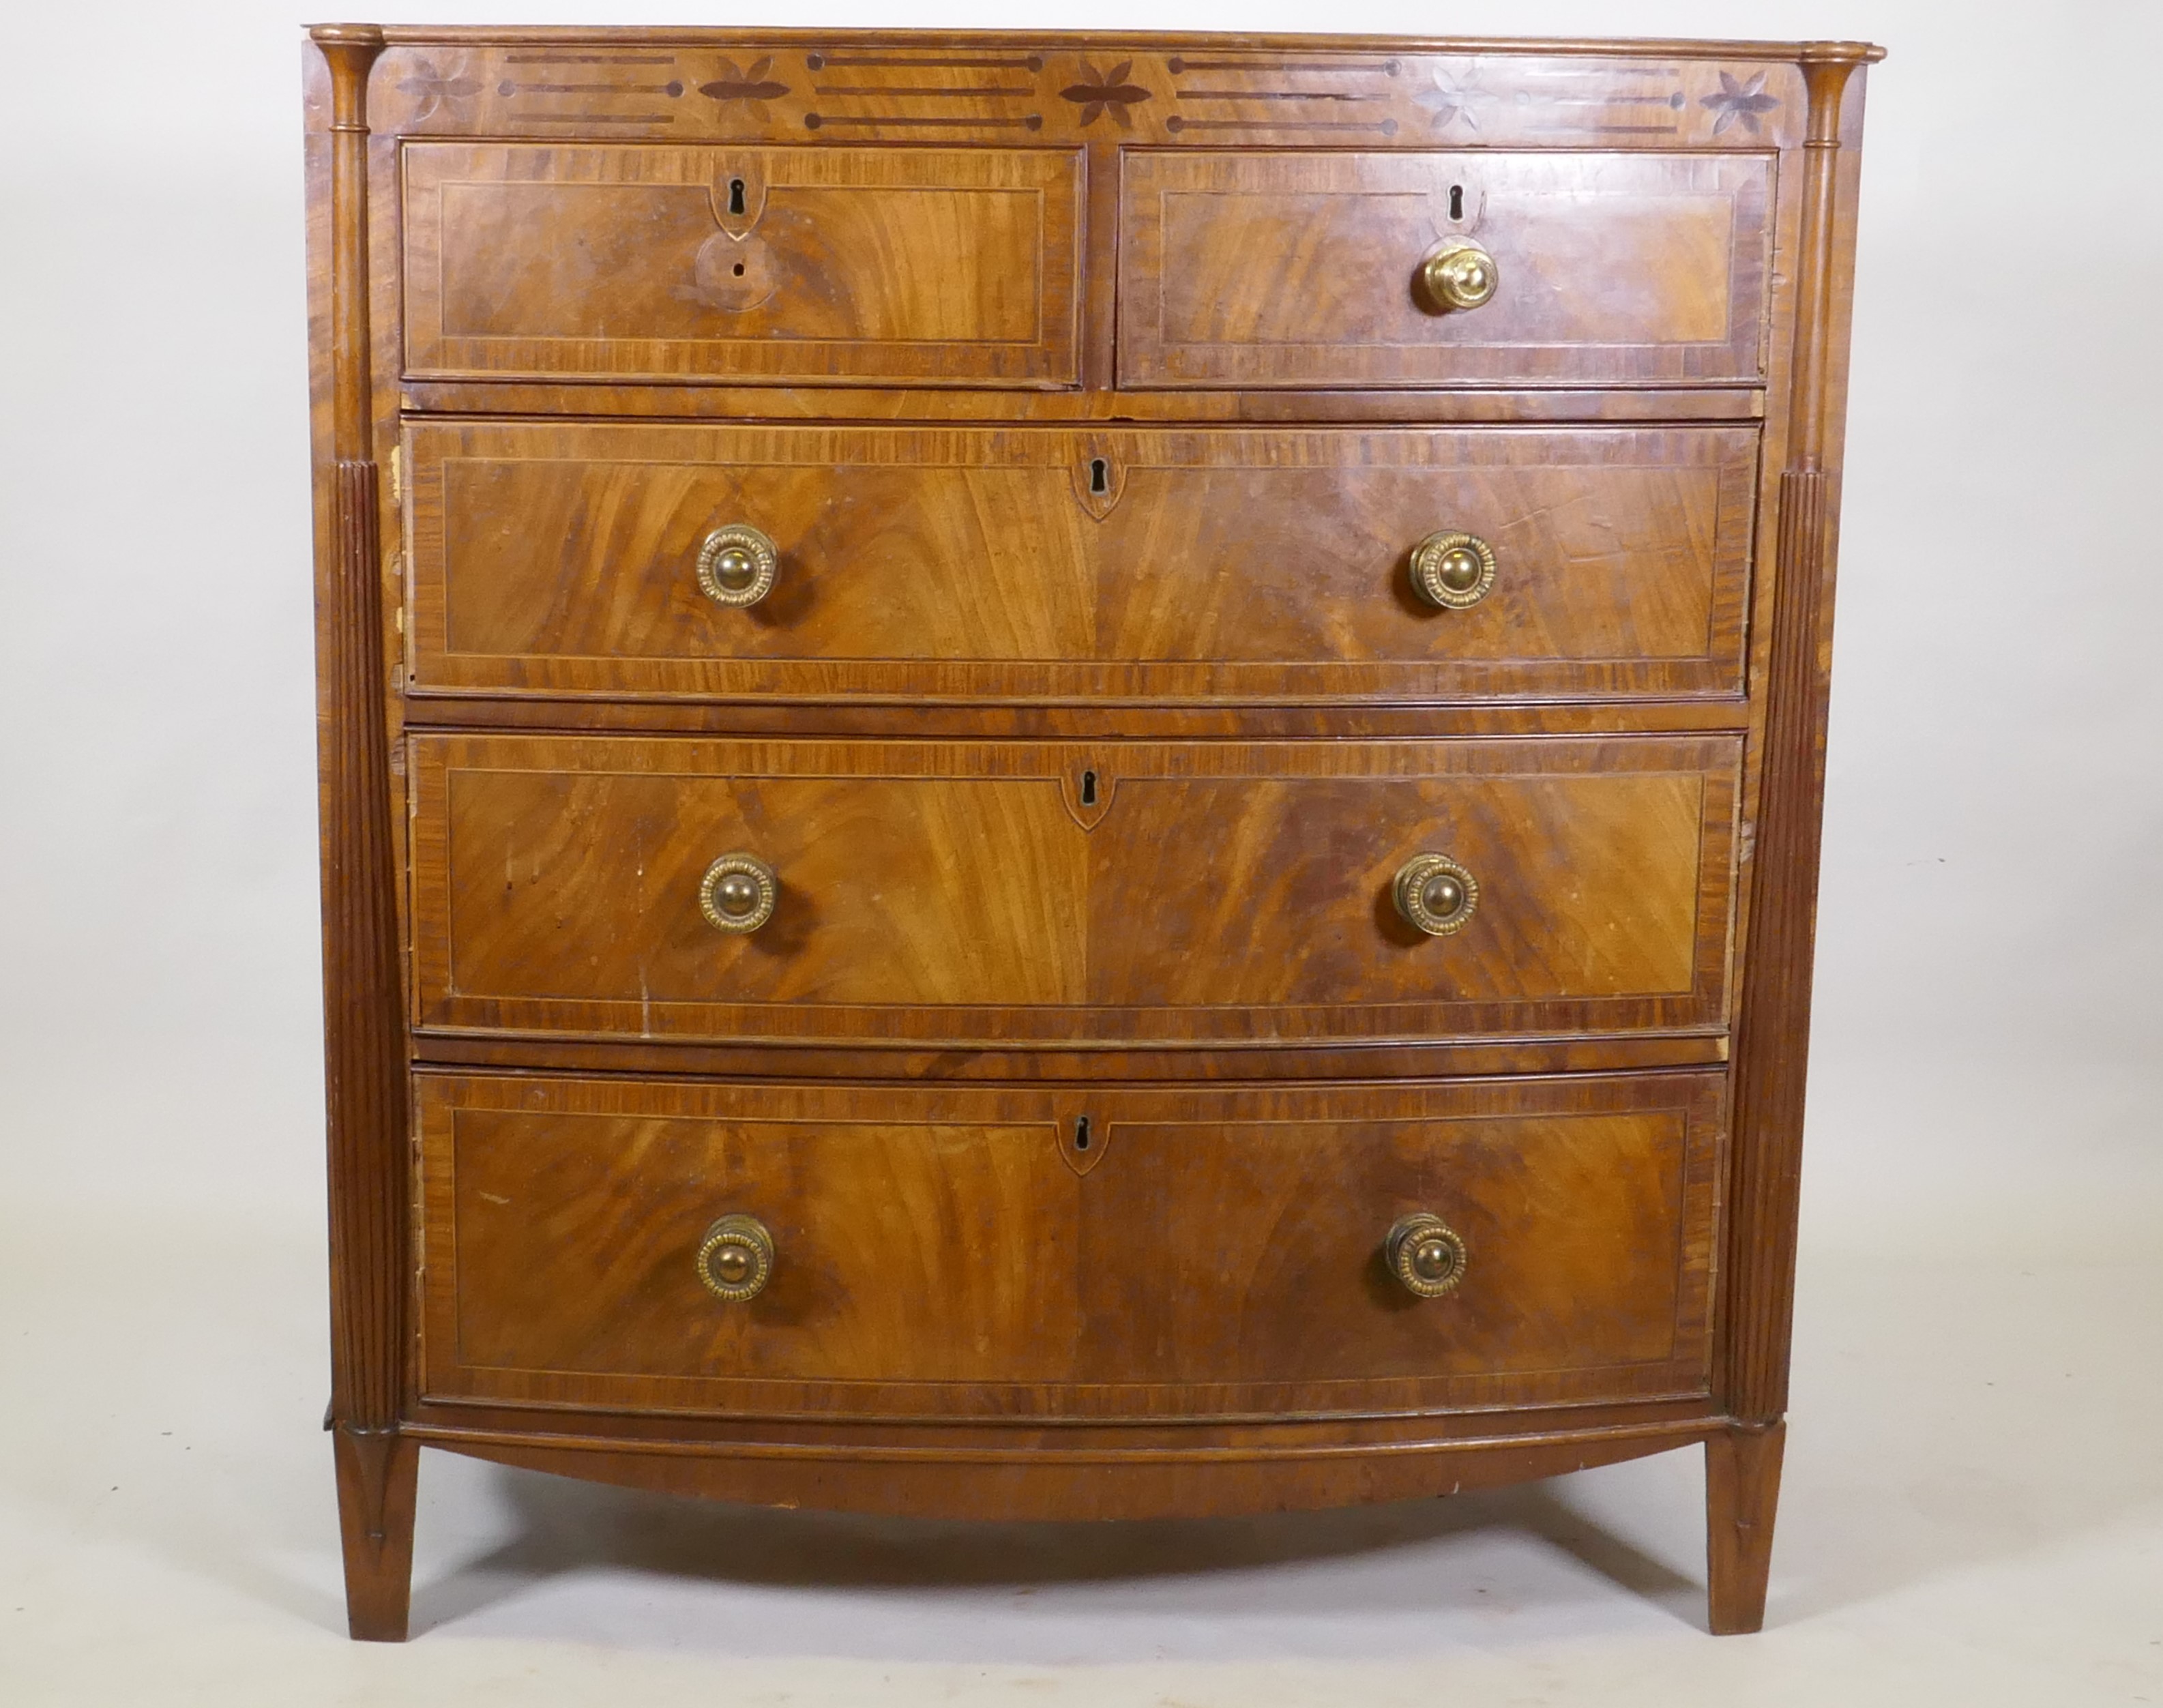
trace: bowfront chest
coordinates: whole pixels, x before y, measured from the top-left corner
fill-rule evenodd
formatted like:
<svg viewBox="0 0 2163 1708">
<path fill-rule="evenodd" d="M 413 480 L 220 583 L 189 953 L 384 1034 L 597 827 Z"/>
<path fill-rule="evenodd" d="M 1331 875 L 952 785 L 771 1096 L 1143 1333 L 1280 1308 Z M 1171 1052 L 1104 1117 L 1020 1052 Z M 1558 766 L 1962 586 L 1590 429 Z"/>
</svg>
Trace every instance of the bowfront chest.
<svg viewBox="0 0 2163 1708">
<path fill-rule="evenodd" d="M 1783 1438 L 1862 71 L 1864 45 L 431 29 L 331 25 L 306 48 L 333 1314 L 333 1433 L 353 1633 L 403 1637 L 420 1445 L 620 1483 L 752 1501 L 957 1517 L 1111 1517 L 1257 1512 L 1432 1495 L 1703 1443 L 1713 1630 L 1762 1622 Z"/>
</svg>

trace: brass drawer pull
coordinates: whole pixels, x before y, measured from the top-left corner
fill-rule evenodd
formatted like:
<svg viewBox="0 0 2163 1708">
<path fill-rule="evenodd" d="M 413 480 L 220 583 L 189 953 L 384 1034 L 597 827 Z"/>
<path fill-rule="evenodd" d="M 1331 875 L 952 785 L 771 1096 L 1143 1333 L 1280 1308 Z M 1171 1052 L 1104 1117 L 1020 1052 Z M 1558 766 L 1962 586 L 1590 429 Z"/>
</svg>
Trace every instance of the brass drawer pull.
<svg viewBox="0 0 2163 1708">
<path fill-rule="evenodd" d="M 1441 531 L 1429 535 L 1414 548 L 1411 559 L 1412 584 L 1419 595 L 1430 604 L 1448 609 L 1466 609 L 1483 600 L 1493 586 L 1497 571 L 1497 557 L 1490 544 L 1474 534 L 1453 531 Z"/>
<path fill-rule="evenodd" d="M 718 930 L 735 935 L 755 932 L 771 918 L 778 900 L 778 888 L 777 876 L 766 863 L 746 853 L 736 852 L 722 856 L 710 865 L 699 886 L 699 907 L 707 922 Z"/>
<path fill-rule="evenodd" d="M 1393 882 L 1393 895 L 1399 914 L 1409 923 L 1429 935 L 1448 935 L 1460 930 L 1470 920 L 1479 900 L 1479 885 L 1466 869 L 1445 855 L 1430 852 L 1417 855 L 1399 869 Z"/>
<path fill-rule="evenodd" d="M 773 585 L 778 563 L 778 550 L 772 540 L 761 530 L 746 523 L 731 523 L 709 532 L 701 544 L 697 562 L 697 579 L 701 590 L 716 603 L 731 607 L 750 606 L 765 598 Z"/>
<path fill-rule="evenodd" d="M 707 1229 L 694 1261 L 699 1281 L 717 1297 L 733 1302 L 746 1301 L 761 1292 L 770 1277 L 774 1262 L 774 1245 L 769 1232 L 757 1218 L 746 1213 L 734 1213 L 720 1217 Z"/>
<path fill-rule="evenodd" d="M 1418 277 L 1429 305 L 1438 312 L 1473 310 L 1491 301 L 1499 286 L 1499 270 L 1493 258 L 1482 246 L 1469 239 L 1457 238 L 1447 242 L 1422 261 Z"/>
<path fill-rule="evenodd" d="M 1428 1213 L 1414 1213 L 1401 1218 L 1390 1229 L 1385 1241 L 1385 1260 L 1390 1272 L 1409 1291 L 1420 1297 L 1438 1297 L 1453 1290 L 1464 1277 L 1469 1254 L 1464 1240 L 1437 1217 Z"/>
</svg>

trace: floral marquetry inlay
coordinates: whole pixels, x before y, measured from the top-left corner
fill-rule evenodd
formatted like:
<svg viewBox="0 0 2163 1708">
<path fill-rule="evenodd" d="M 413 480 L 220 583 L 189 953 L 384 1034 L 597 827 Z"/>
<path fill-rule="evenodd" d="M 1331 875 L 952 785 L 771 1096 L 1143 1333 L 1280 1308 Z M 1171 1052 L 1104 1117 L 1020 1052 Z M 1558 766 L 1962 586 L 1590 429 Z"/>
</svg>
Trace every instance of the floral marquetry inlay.
<svg viewBox="0 0 2163 1708">
<path fill-rule="evenodd" d="M 1480 131 L 1479 110 L 1495 98 L 1490 92 L 1468 80 L 1461 81 L 1438 65 L 1432 74 L 1432 86 L 1416 93 L 1414 102 L 1428 111 L 1433 128 L 1441 132 L 1457 123 L 1472 133 Z"/>
<path fill-rule="evenodd" d="M 1134 61 L 1124 60 L 1100 74 L 1084 63 L 1082 80 L 1060 92 L 1062 99 L 1076 103 L 1080 108 L 1077 123 L 1085 129 L 1107 111 L 1123 131 L 1134 128 L 1129 108 L 1152 97 L 1150 91 L 1129 81 Z"/>
<path fill-rule="evenodd" d="M 441 108 L 468 102 L 482 92 L 482 83 L 455 69 L 448 73 L 440 72 L 431 61 L 424 59 L 415 63 L 412 74 L 397 85 L 399 92 L 414 99 L 416 106 L 413 117 L 417 122 L 432 117 Z"/>
<path fill-rule="evenodd" d="M 1777 109 L 1781 104 L 1776 97 L 1764 92 L 1767 75 L 1761 71 L 1741 82 L 1724 70 L 1720 73 L 1721 89 L 1701 97 L 1701 105 L 1719 113 L 1712 128 L 1715 136 L 1723 134 L 1739 121 L 1744 129 L 1752 136 L 1760 133 L 1760 116 Z"/>
<path fill-rule="evenodd" d="M 719 60 L 720 77 L 699 85 L 700 92 L 725 107 L 740 102 L 748 117 L 763 125 L 771 117 L 767 103 L 790 93 L 789 86 L 769 76 L 773 60 L 767 56 L 757 59 L 742 70 L 727 58 Z"/>
</svg>

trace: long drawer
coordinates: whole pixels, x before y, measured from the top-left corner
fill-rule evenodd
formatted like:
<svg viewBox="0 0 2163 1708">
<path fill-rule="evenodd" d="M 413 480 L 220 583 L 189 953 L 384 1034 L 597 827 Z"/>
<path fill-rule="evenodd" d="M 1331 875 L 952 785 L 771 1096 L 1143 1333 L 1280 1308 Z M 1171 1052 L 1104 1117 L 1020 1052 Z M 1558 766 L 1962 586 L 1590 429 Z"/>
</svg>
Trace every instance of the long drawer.
<svg viewBox="0 0 2163 1708">
<path fill-rule="evenodd" d="M 1740 737 L 1066 744 L 428 735 L 411 738 L 415 1020 L 421 1027 L 615 1037 L 974 1044 L 1382 1039 L 1717 1030 L 1726 1020 Z"/>
<path fill-rule="evenodd" d="M 1758 445 L 1754 427 L 1407 430 L 1011 430 L 432 422 L 410 427 L 404 444 L 412 558 L 411 677 L 416 691 L 688 696 L 1158 699 L 1673 696 L 1739 694 Z M 772 548 L 766 586 L 717 579 L 716 552 Z M 1432 579 L 1454 539 L 1460 586 Z"/>
<path fill-rule="evenodd" d="M 1702 1393 L 1721 1117 L 1719 1074 L 1414 1086 L 1082 1092 L 987 1087 L 787 1086 L 423 1075 L 419 1081 L 424 1224 L 423 1387 L 427 1398 L 820 1414 L 1190 1415 L 1531 1404 Z"/>
</svg>

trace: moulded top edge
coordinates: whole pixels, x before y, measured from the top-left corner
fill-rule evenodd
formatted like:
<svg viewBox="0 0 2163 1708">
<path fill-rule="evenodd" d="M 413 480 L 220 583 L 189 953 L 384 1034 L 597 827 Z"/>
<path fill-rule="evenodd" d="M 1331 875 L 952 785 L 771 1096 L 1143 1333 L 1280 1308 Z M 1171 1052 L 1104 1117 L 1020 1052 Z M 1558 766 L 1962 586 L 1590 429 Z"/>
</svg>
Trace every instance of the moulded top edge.
<svg viewBox="0 0 2163 1708">
<path fill-rule="evenodd" d="M 1884 47 L 1866 42 L 1642 38 L 1498 38 L 1187 32 L 986 31 L 766 29 L 753 27 L 527 26 L 343 24 L 309 25 L 309 33 L 320 41 L 380 41 L 386 45 L 454 43 L 505 45 L 600 43 L 716 45 L 735 43 L 825 46 L 875 43 L 896 46 L 982 46 L 1011 50 L 1040 45 L 1056 48 L 1160 50 L 1186 45 L 1212 51 L 1392 52 L 1457 55 L 1491 55 L 1741 60 L 1791 62 L 1876 62 L 1886 57 Z"/>
</svg>

